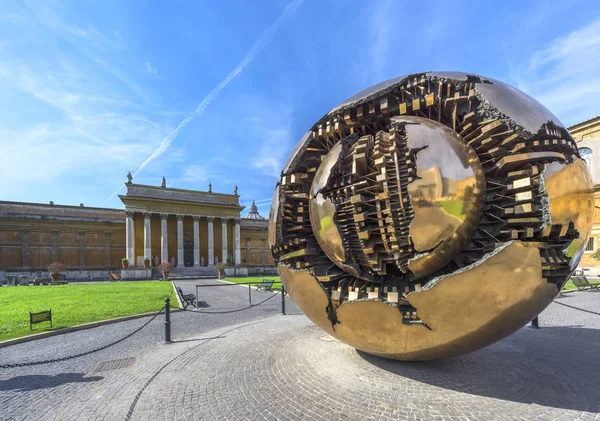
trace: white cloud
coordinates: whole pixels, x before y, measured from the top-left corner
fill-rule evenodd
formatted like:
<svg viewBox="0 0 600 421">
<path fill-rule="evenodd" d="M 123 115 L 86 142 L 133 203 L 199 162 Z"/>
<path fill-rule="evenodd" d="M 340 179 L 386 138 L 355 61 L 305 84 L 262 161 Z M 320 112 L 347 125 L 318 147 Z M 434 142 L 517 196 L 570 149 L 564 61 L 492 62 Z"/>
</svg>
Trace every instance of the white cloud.
<svg viewBox="0 0 600 421">
<path fill-rule="evenodd" d="M 142 171 L 147 165 L 166 151 L 182 129 L 197 117 L 202 115 L 210 104 L 217 98 L 221 91 L 225 88 L 244 71 L 247 66 L 251 64 L 254 59 L 267 44 L 288 16 L 290 15 L 302 4 L 303 0 L 295 0 L 287 5 L 282 14 L 277 18 L 275 22 L 262 33 L 254 43 L 242 61 L 214 88 L 209 93 L 198 105 L 194 111 L 188 114 L 186 118 L 182 120 L 176 128 L 164 138 L 158 147 L 139 167 L 135 172 L 135 175 Z M 109 199 L 115 196 L 123 187 L 123 185 L 113 193 Z"/>
<path fill-rule="evenodd" d="M 159 74 L 159 72 L 157 68 L 152 65 L 149 61 L 146 61 L 144 64 L 144 68 L 147 73 L 153 77 L 157 77 Z"/>
<path fill-rule="evenodd" d="M 600 114 L 600 81 L 598 77 L 600 66 L 600 18 L 581 28 L 555 40 L 547 46 L 533 53 L 527 65 L 513 71 L 512 77 L 517 81 L 518 87 L 528 93 L 548 107 L 564 124 L 571 125 Z"/>
<path fill-rule="evenodd" d="M 37 30 L 46 35 L 48 42 L 42 42 L 43 53 L 29 54 L 27 50 L 12 49 L 0 59 L 0 95 L 8 101 L 15 101 L 15 119 L 6 121 L 0 128 L 0 140 L 4 154 L 11 157 L 0 166 L 0 176 L 12 182 L 2 191 L 17 197 L 19 191 L 38 191 L 72 174 L 80 174 L 72 178 L 74 188 L 82 178 L 94 177 L 120 183 L 126 173 L 144 159 L 148 149 L 152 150 L 168 132 L 168 127 L 156 113 L 149 112 L 146 104 L 138 104 L 139 99 L 111 77 L 113 74 L 86 55 L 82 55 L 76 50 L 58 48 L 52 40 L 54 30 L 62 31 L 60 37 L 96 37 L 97 31 L 91 29 L 81 30 L 56 23 L 56 28 L 40 27 L 37 16 L 26 21 L 37 22 Z M 28 34 L 30 26 L 23 29 Z"/>
</svg>

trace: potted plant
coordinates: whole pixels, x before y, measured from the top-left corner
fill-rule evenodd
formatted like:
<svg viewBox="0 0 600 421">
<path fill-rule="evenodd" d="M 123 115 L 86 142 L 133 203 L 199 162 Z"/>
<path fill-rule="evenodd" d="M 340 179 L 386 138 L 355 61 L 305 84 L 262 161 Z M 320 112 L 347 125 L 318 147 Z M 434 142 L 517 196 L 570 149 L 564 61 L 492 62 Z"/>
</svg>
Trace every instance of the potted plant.
<svg viewBox="0 0 600 421">
<path fill-rule="evenodd" d="M 229 267 L 233 266 L 233 262 L 231 257 L 227 257 L 226 261 L 227 267 Z"/>
<path fill-rule="evenodd" d="M 247 262 L 247 260 L 248 259 L 244 258 L 242 260 L 242 265 L 245 266 L 246 266 Z"/>
<path fill-rule="evenodd" d="M 149 268 L 150 266 L 150 259 L 146 257 L 145 259 L 144 257 L 143 265 L 144 263 L 144 268 Z"/>
<path fill-rule="evenodd" d="M 222 279 L 221 278 L 223 275 L 224 270 L 225 266 L 222 262 L 215 264 L 214 266 L 218 273 L 218 279 Z"/>
<path fill-rule="evenodd" d="M 129 260 L 127 258 L 123 258 L 122 261 L 122 267 L 125 268 L 123 269 L 128 268 L 129 264 Z"/>
<path fill-rule="evenodd" d="M 64 263 L 58 262 L 54 262 L 48 265 L 48 270 L 50 274 L 52 280 L 55 281 L 59 279 L 60 273 L 66 271 L 66 266 Z"/>
<path fill-rule="evenodd" d="M 169 273 L 172 268 L 172 264 L 169 262 L 162 262 L 158 267 L 158 269 L 162 272 L 163 278 L 163 280 L 167 280 Z"/>
</svg>

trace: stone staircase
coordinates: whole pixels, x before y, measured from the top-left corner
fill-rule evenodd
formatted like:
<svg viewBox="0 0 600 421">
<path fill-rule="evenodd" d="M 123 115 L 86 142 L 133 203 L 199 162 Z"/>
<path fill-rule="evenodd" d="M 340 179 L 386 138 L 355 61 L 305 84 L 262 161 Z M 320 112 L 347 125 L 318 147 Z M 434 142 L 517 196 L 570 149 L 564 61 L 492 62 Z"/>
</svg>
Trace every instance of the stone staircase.
<svg viewBox="0 0 600 421">
<path fill-rule="evenodd" d="M 169 279 L 175 280 L 188 278 L 195 279 L 216 279 L 218 276 L 217 270 L 213 267 L 176 267 L 170 270 Z M 153 278 L 162 276 L 161 272 L 156 269 L 153 269 Z"/>
</svg>

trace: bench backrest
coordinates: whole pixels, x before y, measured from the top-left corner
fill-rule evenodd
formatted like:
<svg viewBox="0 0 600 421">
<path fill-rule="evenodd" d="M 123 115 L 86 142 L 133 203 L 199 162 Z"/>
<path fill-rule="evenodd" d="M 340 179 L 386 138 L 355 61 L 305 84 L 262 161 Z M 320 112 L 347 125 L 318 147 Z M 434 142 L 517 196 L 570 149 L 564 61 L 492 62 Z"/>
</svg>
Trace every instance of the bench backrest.
<svg viewBox="0 0 600 421">
<path fill-rule="evenodd" d="M 184 295 L 182 290 L 181 287 L 176 287 L 177 292 L 181 299 L 183 300 L 183 295 Z"/>
<path fill-rule="evenodd" d="M 265 284 L 266 285 L 271 284 L 271 286 L 274 282 L 274 280 L 263 279 L 261 283 L 261 284 Z"/>
</svg>

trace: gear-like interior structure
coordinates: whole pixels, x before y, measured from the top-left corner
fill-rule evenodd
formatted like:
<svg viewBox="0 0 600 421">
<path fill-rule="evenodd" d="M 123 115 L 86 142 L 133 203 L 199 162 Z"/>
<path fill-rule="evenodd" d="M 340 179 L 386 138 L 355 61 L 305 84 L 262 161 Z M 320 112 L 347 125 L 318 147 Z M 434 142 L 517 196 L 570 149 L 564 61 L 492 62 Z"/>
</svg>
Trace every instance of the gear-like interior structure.
<svg viewBox="0 0 600 421">
<path fill-rule="evenodd" d="M 348 99 L 324 116 L 302 137 L 285 166 L 275 192 L 270 215 L 269 242 L 287 290 L 304 311 L 321 327 L 326 323 L 331 334 L 367 352 L 402 359 L 426 359 L 466 352 L 505 336 L 525 324 L 552 300 L 579 262 L 592 224 L 594 210 L 591 178 L 571 136 L 555 116 L 529 96 L 501 82 L 479 76 L 452 72 L 429 72 L 400 77 L 380 83 Z M 459 313 L 469 306 L 437 296 L 452 282 L 454 292 L 469 285 L 464 300 L 472 300 L 488 287 L 493 289 L 480 301 L 506 299 L 484 325 L 460 330 L 460 318 L 477 316 Z M 384 312 L 400 322 L 403 328 L 385 327 L 385 338 L 363 337 L 379 327 L 364 325 L 373 313 L 381 324 Z M 457 319 L 447 332 L 436 332 L 445 322 L 436 322 L 436 308 L 441 306 L 451 307 Z M 508 284 L 528 272 L 528 291 L 518 298 L 509 297 Z M 476 272 L 490 277 L 500 263 L 507 267 L 503 273 L 509 279 L 474 279 Z M 408 329 L 427 329 L 432 337 L 419 345 L 420 339 L 407 343 L 416 333 Z M 508 319 L 506 326 L 473 338 L 473 334 L 489 328 L 500 318 Z M 507 262 L 508 255 L 523 255 Z"/>
</svg>

